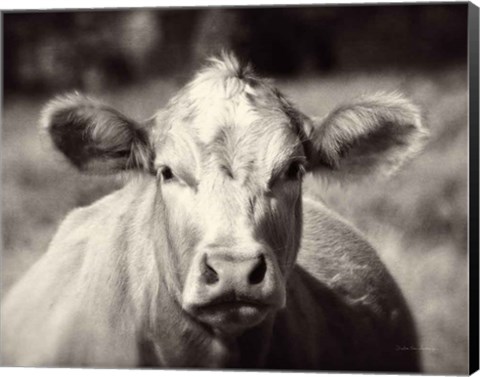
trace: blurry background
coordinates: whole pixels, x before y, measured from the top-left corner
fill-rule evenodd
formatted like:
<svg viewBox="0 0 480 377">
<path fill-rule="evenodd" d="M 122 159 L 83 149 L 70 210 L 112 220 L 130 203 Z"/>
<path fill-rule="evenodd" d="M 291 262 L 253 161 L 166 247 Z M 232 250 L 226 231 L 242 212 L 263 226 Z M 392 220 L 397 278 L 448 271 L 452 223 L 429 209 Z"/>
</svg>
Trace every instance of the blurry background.
<svg viewBox="0 0 480 377">
<path fill-rule="evenodd" d="M 151 115 L 184 83 L 207 56 L 223 48 L 233 50 L 242 60 L 250 61 L 259 73 L 276 79 L 277 86 L 307 114 L 322 115 L 336 105 L 369 91 L 400 89 L 422 106 L 432 136 L 426 150 L 391 180 L 379 179 L 357 184 L 337 186 L 308 178 L 304 190 L 329 204 L 358 227 L 375 246 L 403 290 L 415 316 L 421 340 L 424 368 L 427 373 L 467 373 L 467 334 L 468 276 L 467 253 L 467 148 L 468 134 L 467 111 L 467 4 L 449 5 L 345 6 L 270 8 L 139 9 L 125 11 L 10 13 L 4 14 L 4 87 L 2 133 L 2 295 L 45 250 L 58 225 L 70 209 L 87 205 L 123 184 L 114 177 L 87 177 L 75 172 L 58 154 L 54 153 L 37 129 L 41 107 L 52 95 L 76 89 L 96 95 L 134 118 L 143 119 Z"/>
</svg>

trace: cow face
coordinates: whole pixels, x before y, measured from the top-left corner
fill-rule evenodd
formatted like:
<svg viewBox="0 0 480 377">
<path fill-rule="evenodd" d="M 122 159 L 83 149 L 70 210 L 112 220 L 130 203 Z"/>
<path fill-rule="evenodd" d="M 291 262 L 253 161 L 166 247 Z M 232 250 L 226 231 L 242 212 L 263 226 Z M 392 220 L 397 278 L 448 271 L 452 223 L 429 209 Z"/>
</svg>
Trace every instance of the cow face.
<svg viewBox="0 0 480 377">
<path fill-rule="evenodd" d="M 140 169 L 151 175 L 151 184 L 156 185 L 155 214 L 166 235 L 165 245 L 158 245 L 158 249 L 166 249 L 164 256 L 176 272 L 170 280 L 176 300 L 192 317 L 222 333 L 236 334 L 258 324 L 271 312 L 283 307 L 286 301 L 286 282 L 294 265 L 300 242 L 302 221 L 301 198 L 301 184 L 303 172 L 308 170 L 339 179 L 364 175 L 372 171 L 398 167 L 405 158 L 417 150 L 423 134 L 417 109 L 401 96 L 383 94 L 360 99 L 354 104 L 339 108 L 321 120 L 311 120 L 296 110 L 274 89 L 237 63 L 234 58 L 226 56 L 221 60 L 215 60 L 176 96 L 167 106 L 144 125 L 138 124 L 113 110 L 80 96 L 67 97 L 50 103 L 44 114 L 44 123 L 57 147 L 81 170 L 108 172 L 130 169 Z"/>
<path fill-rule="evenodd" d="M 216 61 L 217 66 L 199 74 L 154 120 L 154 169 L 157 173 L 168 233 L 177 235 L 169 248 L 177 257 L 182 285 L 182 304 L 184 309 L 195 317 L 224 331 L 235 332 L 259 323 L 270 310 L 281 308 L 285 303 L 285 282 L 289 272 L 293 268 L 301 233 L 301 180 L 307 161 L 299 121 L 291 115 L 288 103 L 274 90 L 231 65 Z"/>
</svg>

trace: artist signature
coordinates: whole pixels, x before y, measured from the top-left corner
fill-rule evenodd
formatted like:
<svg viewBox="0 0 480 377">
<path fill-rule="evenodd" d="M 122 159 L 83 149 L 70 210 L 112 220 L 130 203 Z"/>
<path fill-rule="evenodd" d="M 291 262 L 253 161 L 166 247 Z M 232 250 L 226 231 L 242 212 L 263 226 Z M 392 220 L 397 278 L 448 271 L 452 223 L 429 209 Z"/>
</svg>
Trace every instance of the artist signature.
<svg viewBox="0 0 480 377">
<path fill-rule="evenodd" d="M 396 347 L 396 351 L 417 351 L 432 352 L 436 352 L 437 350 L 437 349 L 433 347 L 421 346 L 403 346 L 397 345 Z"/>
</svg>

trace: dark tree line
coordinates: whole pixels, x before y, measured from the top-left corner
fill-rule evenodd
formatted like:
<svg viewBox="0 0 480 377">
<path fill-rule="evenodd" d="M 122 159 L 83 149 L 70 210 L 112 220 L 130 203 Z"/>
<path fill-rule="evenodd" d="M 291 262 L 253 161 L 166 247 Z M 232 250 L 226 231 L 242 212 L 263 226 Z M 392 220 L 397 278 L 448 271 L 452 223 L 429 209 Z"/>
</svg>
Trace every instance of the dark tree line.
<svg viewBox="0 0 480 377">
<path fill-rule="evenodd" d="M 112 11 L 70 12 L 6 13 L 4 19 L 4 78 L 5 92 L 27 90 L 55 90 L 73 87 L 82 88 L 117 85 L 152 76 L 184 74 L 196 67 L 203 58 L 224 48 L 232 50 L 243 59 L 252 62 L 260 72 L 271 75 L 284 76 L 340 70 L 367 70 L 405 68 L 436 68 L 450 64 L 465 63 L 467 54 L 467 4 L 439 5 L 359 6 L 332 6 L 272 8 L 141 9 Z"/>
</svg>

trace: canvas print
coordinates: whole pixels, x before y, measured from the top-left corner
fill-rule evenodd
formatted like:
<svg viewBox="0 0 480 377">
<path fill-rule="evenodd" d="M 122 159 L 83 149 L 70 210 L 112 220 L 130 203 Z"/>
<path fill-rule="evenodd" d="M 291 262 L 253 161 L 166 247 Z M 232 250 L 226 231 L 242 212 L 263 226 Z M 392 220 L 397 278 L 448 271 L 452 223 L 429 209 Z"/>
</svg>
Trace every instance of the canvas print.
<svg viewBox="0 0 480 377">
<path fill-rule="evenodd" d="M 470 4 L 443 4 L 173 8 L 7 12 L 3 13 L 3 56 L 4 78 L 1 159 L 2 231 L 1 366 L 136 368 L 233 368 L 247 370 L 332 371 L 459 374 L 468 372 L 469 343 L 468 292 L 468 13 Z"/>
</svg>

